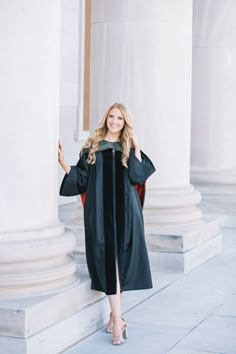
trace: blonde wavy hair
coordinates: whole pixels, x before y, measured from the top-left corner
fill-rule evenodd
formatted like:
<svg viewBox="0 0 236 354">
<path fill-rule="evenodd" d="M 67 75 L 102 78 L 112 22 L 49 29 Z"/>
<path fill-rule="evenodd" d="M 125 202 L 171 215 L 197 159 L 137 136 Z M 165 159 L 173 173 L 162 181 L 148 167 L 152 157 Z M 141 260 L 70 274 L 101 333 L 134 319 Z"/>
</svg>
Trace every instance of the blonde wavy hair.
<svg viewBox="0 0 236 354">
<path fill-rule="evenodd" d="M 121 103 L 113 103 L 108 109 L 104 115 L 97 129 L 95 129 L 95 135 L 88 138 L 85 144 L 81 149 L 90 149 L 89 151 L 88 158 L 87 162 L 94 165 L 96 161 L 96 157 L 95 153 L 99 150 L 99 142 L 103 140 L 106 135 L 108 130 L 107 125 L 107 119 L 111 110 L 114 108 L 118 108 L 121 112 L 124 119 L 124 126 L 122 129 L 120 136 L 120 140 L 122 155 L 121 162 L 122 160 L 122 165 L 128 168 L 127 162 L 129 157 L 131 145 L 131 139 L 133 131 L 132 119 L 125 105 Z"/>
</svg>

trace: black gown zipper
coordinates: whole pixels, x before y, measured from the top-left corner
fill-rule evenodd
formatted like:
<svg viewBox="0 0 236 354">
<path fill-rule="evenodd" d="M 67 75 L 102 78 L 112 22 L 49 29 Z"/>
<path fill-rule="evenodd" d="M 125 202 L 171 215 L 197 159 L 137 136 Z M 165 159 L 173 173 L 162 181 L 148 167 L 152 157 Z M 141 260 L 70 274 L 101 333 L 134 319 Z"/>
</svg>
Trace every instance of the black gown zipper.
<svg viewBox="0 0 236 354">
<path fill-rule="evenodd" d="M 114 236 L 115 254 L 115 275 L 117 278 L 116 274 L 116 266 L 118 271 L 119 283 L 120 281 L 119 261 L 118 255 L 117 238 L 117 234 L 116 215 L 116 178 L 115 155 L 115 149 L 112 149 L 112 162 L 113 180 L 113 211 L 114 229 Z M 116 280 L 116 294 L 117 292 L 117 279 Z M 121 288 L 121 284 L 120 282 L 120 286 Z"/>
</svg>

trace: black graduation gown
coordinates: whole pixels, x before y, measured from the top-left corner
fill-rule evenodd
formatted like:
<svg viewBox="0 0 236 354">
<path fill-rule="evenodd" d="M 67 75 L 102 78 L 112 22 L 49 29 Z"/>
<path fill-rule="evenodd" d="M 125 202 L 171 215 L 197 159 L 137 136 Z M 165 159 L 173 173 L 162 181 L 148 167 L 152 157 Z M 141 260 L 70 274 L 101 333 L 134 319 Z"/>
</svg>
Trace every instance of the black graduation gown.
<svg viewBox="0 0 236 354">
<path fill-rule="evenodd" d="M 79 161 L 76 166 L 71 166 L 70 172 L 64 176 L 60 189 L 60 195 L 67 196 L 72 196 L 86 193 L 84 208 L 86 258 L 91 281 L 91 289 L 104 292 L 108 295 L 116 293 L 116 259 L 117 261 L 121 291 L 152 288 L 152 281 L 144 234 L 144 225 L 142 207 L 136 185 L 145 185 L 145 181 L 156 170 L 148 157 L 141 151 L 142 162 L 137 159 L 134 152 L 134 148 L 131 148 L 128 163 L 128 169 L 121 164 L 121 148 L 119 142 L 110 143 L 104 140 L 100 142 L 100 149 L 96 153 L 96 163 L 92 165 L 87 163 L 88 150 L 81 152 Z"/>
</svg>

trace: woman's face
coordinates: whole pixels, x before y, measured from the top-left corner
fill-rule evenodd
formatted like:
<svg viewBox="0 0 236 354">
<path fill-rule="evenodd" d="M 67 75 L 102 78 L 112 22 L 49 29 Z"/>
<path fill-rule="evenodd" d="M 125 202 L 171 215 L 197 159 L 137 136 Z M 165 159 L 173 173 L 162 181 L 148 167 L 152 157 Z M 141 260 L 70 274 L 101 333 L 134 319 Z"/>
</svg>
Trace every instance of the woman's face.
<svg viewBox="0 0 236 354">
<path fill-rule="evenodd" d="M 121 132 L 125 124 L 125 122 L 121 112 L 120 109 L 115 107 L 109 113 L 107 119 L 107 127 L 109 132 L 113 134 Z"/>
</svg>

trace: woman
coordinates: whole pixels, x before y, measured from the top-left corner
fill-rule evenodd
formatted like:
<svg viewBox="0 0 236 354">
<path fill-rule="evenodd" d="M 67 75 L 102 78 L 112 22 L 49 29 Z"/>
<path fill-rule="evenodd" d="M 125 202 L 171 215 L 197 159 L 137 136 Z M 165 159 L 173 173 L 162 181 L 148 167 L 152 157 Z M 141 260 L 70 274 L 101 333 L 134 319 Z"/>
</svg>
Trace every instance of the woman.
<svg viewBox="0 0 236 354">
<path fill-rule="evenodd" d="M 94 137 L 90 137 L 82 149 L 79 160 L 76 166 L 69 166 L 65 160 L 61 144 L 59 144 L 59 162 L 66 173 L 60 188 L 60 195 L 69 196 L 81 194 L 84 207 L 84 213 L 86 256 L 88 268 L 91 279 L 91 289 L 104 292 L 108 295 L 111 311 L 110 320 L 106 331 L 113 333 L 112 344 L 118 345 L 123 343 L 123 338 L 127 338 L 127 327 L 125 321 L 121 317 L 121 297 L 122 291 L 129 290 L 147 289 L 152 287 L 152 282 L 144 235 L 144 227 L 142 211 L 142 206 L 144 201 L 145 181 L 155 170 L 154 166 L 147 156 L 140 149 L 138 140 L 133 131 L 131 118 L 125 106 L 119 103 L 114 103 L 107 111 L 97 129 Z"/>
</svg>

